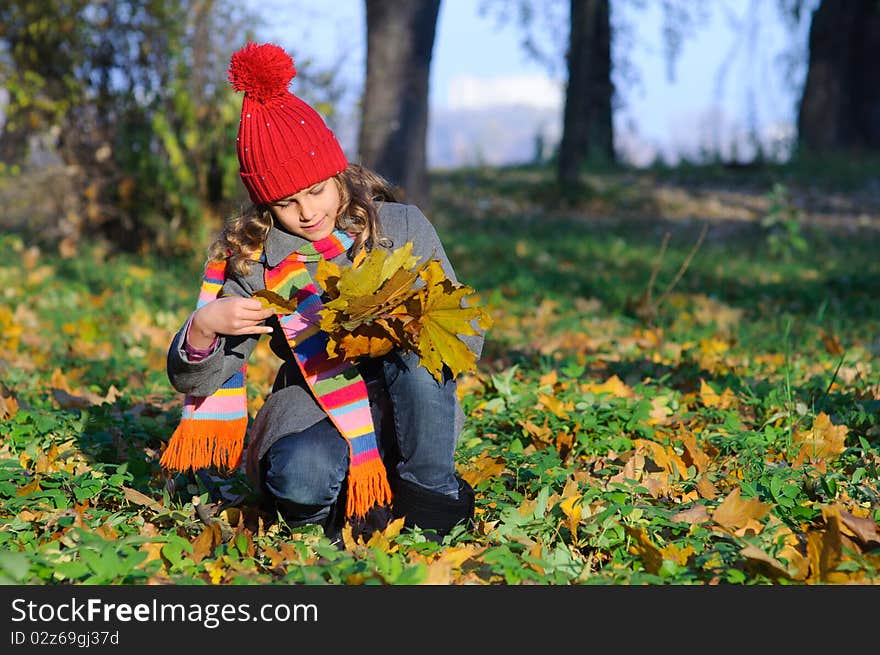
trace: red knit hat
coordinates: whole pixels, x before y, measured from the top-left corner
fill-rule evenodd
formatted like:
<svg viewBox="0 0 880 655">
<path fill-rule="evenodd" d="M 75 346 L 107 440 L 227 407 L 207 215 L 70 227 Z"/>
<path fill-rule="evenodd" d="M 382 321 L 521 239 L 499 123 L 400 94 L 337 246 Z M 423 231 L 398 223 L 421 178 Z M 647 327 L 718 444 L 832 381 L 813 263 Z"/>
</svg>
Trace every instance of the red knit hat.
<svg viewBox="0 0 880 655">
<path fill-rule="evenodd" d="M 349 163 L 334 135 L 315 110 L 288 90 L 290 82 L 296 74 L 293 59 L 277 45 L 249 43 L 231 56 L 228 77 L 233 89 L 244 92 L 237 144 L 241 178 L 254 203 L 261 204 L 276 201 L 296 193 L 345 169 Z"/>
</svg>

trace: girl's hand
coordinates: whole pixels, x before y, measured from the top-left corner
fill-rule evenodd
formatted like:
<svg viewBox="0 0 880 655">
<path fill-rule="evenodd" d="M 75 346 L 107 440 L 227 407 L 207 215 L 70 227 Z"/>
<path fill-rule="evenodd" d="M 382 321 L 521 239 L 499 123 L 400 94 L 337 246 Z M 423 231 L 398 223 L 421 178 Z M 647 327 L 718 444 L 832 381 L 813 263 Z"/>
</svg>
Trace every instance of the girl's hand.
<svg viewBox="0 0 880 655">
<path fill-rule="evenodd" d="M 212 344 L 217 335 L 234 335 L 267 334 L 272 332 L 272 327 L 263 325 L 263 322 L 274 314 L 273 309 L 264 309 L 260 301 L 254 298 L 224 297 L 209 302 L 194 312 L 187 341 L 194 348 L 207 348 Z"/>
</svg>

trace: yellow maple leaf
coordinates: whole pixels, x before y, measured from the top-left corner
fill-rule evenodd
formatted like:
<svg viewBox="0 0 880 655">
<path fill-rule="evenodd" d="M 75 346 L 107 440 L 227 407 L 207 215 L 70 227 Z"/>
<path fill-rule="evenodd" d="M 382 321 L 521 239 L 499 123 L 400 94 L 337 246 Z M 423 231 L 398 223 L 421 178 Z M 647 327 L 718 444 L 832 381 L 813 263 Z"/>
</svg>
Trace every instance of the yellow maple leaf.
<svg viewBox="0 0 880 655">
<path fill-rule="evenodd" d="M 410 314 L 415 317 L 406 327 L 407 331 L 416 336 L 416 348 L 422 364 L 438 381 L 442 381 L 442 372 L 444 365 L 448 366 L 453 376 L 475 370 L 476 356 L 457 335 L 479 335 L 478 331 L 470 322 L 476 320 L 479 327 L 485 329 L 492 323 L 489 315 L 480 307 L 470 307 L 463 305 L 463 299 L 473 293 L 473 289 L 464 285 L 457 285 L 447 278 L 438 260 L 432 260 L 420 275 L 426 284 L 410 302 L 411 309 Z"/>
<path fill-rule="evenodd" d="M 366 329 L 360 329 L 351 333 L 341 334 L 337 339 L 328 341 L 327 352 L 331 357 L 340 356 L 347 359 L 351 359 L 361 356 L 377 357 L 387 354 L 396 346 L 395 342 L 387 338 L 386 333 L 372 334 L 376 330 Z"/>
<path fill-rule="evenodd" d="M 408 242 L 402 246 L 390 252 L 376 248 L 351 267 L 341 271 L 335 287 L 340 297 L 359 298 L 372 295 L 388 280 L 398 271 L 410 269 L 418 263 L 418 258 L 412 255 L 413 242 Z"/>
<path fill-rule="evenodd" d="M 282 315 L 286 314 L 290 314 L 296 311 L 297 303 L 294 299 L 288 300 L 279 294 L 267 289 L 261 289 L 253 293 L 253 297 L 257 298 L 261 303 L 264 309 L 272 309 L 278 314 Z"/>
<path fill-rule="evenodd" d="M 704 406 L 709 407 L 716 407 L 719 409 L 726 409 L 732 406 L 736 400 L 736 396 L 729 388 L 725 388 L 723 392 L 719 394 L 704 380 L 701 379 L 701 385 L 699 393 L 700 399 Z"/>
<path fill-rule="evenodd" d="M 562 493 L 563 499 L 558 505 L 568 520 L 568 527 L 573 539 L 577 541 L 577 530 L 582 514 L 582 495 L 578 493 L 578 487 L 576 482 L 572 479 L 566 485 Z"/>
<path fill-rule="evenodd" d="M 628 387 L 617 375 L 614 375 L 603 383 L 589 383 L 582 385 L 582 390 L 586 392 L 591 392 L 595 394 L 605 393 L 620 398 L 630 398 L 634 396 L 634 392 L 632 388 Z"/>
</svg>

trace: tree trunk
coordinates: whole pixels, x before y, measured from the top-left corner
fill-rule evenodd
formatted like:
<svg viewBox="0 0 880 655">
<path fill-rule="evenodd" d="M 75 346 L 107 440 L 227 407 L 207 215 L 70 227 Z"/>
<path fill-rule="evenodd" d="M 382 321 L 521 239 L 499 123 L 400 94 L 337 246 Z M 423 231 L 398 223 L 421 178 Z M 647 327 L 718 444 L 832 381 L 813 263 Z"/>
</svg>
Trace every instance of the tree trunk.
<svg viewBox="0 0 880 655">
<path fill-rule="evenodd" d="M 809 68 L 798 114 L 798 133 L 800 145 L 807 151 L 820 152 L 870 150 L 880 149 L 880 69 L 876 65 L 880 50 L 880 6 L 876 0 L 823 0 L 812 16 L 809 40 Z"/>
<path fill-rule="evenodd" d="M 613 85 L 611 79 L 611 35 L 609 0 L 570 0 L 570 32 L 567 56 L 568 78 L 564 111 L 563 132 L 560 145 L 558 165 L 558 182 L 565 187 L 578 187 L 579 170 L 586 161 L 615 162 L 613 142 L 612 107 Z"/>
<path fill-rule="evenodd" d="M 429 199 L 426 153 L 429 72 L 440 0 L 366 0 L 367 51 L 365 91 L 363 96 L 359 142 L 359 156 L 361 163 L 382 175 L 398 186 L 405 201 L 426 207 Z"/>
</svg>

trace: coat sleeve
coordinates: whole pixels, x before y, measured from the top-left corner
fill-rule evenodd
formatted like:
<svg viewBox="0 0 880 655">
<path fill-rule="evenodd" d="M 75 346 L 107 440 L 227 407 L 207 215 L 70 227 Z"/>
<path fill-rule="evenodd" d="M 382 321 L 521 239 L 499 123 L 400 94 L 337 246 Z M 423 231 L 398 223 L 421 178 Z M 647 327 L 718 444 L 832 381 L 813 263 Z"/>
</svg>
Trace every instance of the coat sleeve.
<svg viewBox="0 0 880 655">
<path fill-rule="evenodd" d="M 166 371 L 171 385 L 179 392 L 195 396 L 209 396 L 215 391 L 247 362 L 261 335 L 226 336 L 220 335 L 213 351 L 201 360 L 193 361 L 189 359 L 184 347 L 184 340 L 192 317 L 192 313 L 173 338 L 167 354 Z M 253 294 L 247 280 L 230 279 L 226 281 L 222 289 L 221 296 L 249 297 Z"/>
<path fill-rule="evenodd" d="M 413 255 L 419 257 L 420 262 L 433 259 L 439 260 L 446 276 L 454 282 L 458 282 L 455 272 L 435 229 L 428 219 L 419 208 L 413 205 L 407 205 L 405 218 L 406 228 L 406 236 L 404 241 L 413 241 Z M 459 335 L 459 337 L 479 359 L 482 350 L 485 334 L 473 320 L 472 325 L 479 334 L 475 335 Z"/>
</svg>

